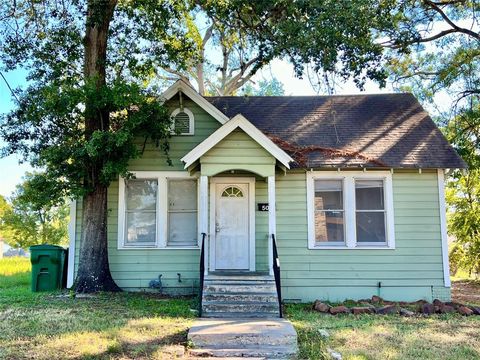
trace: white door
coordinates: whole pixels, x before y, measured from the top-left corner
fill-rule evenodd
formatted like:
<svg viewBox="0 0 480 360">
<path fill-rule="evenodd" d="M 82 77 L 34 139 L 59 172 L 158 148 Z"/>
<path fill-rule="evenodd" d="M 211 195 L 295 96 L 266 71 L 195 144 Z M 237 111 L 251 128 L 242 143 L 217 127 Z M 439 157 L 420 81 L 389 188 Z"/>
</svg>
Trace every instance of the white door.
<svg viewBox="0 0 480 360">
<path fill-rule="evenodd" d="M 215 210 L 215 270 L 249 270 L 249 232 L 249 187 L 248 183 L 244 184 L 234 183 L 217 183 L 215 186 L 216 199 Z"/>
</svg>

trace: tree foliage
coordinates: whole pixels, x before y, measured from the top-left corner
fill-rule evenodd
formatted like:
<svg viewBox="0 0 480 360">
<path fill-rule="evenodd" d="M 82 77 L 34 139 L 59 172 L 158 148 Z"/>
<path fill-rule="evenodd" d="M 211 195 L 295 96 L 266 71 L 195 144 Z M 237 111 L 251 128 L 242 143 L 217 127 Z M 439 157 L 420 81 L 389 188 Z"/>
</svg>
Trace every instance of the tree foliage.
<svg viewBox="0 0 480 360">
<path fill-rule="evenodd" d="M 480 165 L 480 108 L 479 104 L 480 86 L 480 23 L 477 14 L 480 9 L 479 1 L 439 1 L 423 0 L 399 2 L 397 26 L 385 34 L 385 40 L 383 44 L 388 50 L 390 58 L 387 64 L 391 74 L 391 78 L 399 89 L 411 91 L 433 110 L 438 123 L 443 126 L 449 140 L 466 162 L 469 168 L 467 172 L 453 171 L 447 183 L 447 202 L 449 209 L 449 233 L 457 239 L 456 252 L 461 247 L 466 256 L 455 256 L 461 264 L 471 270 L 480 268 L 480 240 L 478 230 L 478 195 L 480 191 L 480 184 L 478 180 Z"/>
<path fill-rule="evenodd" d="M 377 34 L 393 26 L 396 20 L 393 12 L 397 3 L 393 0 L 372 1 L 364 0 L 340 0 L 287 2 L 283 1 L 256 1 L 232 0 L 223 2 L 207 0 L 197 1 L 194 10 L 184 14 L 183 20 L 189 29 L 197 49 L 198 57 L 193 58 L 185 70 L 172 67 L 164 69 L 168 74 L 196 82 L 201 94 L 220 95 L 233 95 L 243 86 L 248 83 L 259 70 L 266 66 L 274 59 L 285 59 L 294 65 L 297 76 L 303 76 L 307 68 L 314 72 L 335 72 L 338 79 L 353 78 L 358 87 L 362 87 L 367 79 L 374 79 L 384 85 L 387 73 L 382 65 L 383 57 L 383 47 L 377 41 Z"/>
<path fill-rule="evenodd" d="M 17 106 L 11 113 L 4 115 L 0 131 L 7 145 L 4 149 L 4 155 L 19 153 L 36 168 L 46 168 L 46 177 L 55 184 L 50 187 L 53 195 L 60 199 L 66 196 L 81 196 L 92 191 L 96 183 L 106 186 L 119 175 L 128 176 L 127 164 L 129 159 L 140 156 L 142 148 L 135 143 L 135 137 L 150 138 L 167 153 L 171 121 L 166 109 L 162 106 L 156 94 L 141 86 L 142 81 L 146 79 L 143 73 L 153 63 L 163 64 L 171 53 L 181 57 L 181 45 L 171 40 L 174 36 L 161 31 L 174 14 L 167 14 L 168 10 L 162 7 L 155 28 L 156 34 L 164 37 L 166 43 L 163 49 L 152 54 L 147 61 L 139 57 L 146 51 L 146 46 L 138 45 L 133 37 L 140 37 L 144 43 L 154 36 L 143 27 L 133 26 L 131 19 L 149 21 L 138 14 L 148 11 L 142 7 L 134 11 L 134 3 L 119 8 L 119 13 L 111 27 L 112 37 L 108 47 L 105 82 L 98 87 L 98 76 L 86 79 L 83 73 L 85 55 L 82 40 L 85 35 L 83 14 L 86 10 L 82 2 L 42 2 L 34 3 L 17 1 L 16 16 L 4 21 L 2 29 L 5 33 L 1 39 L 1 59 L 8 71 L 20 65 L 28 67 L 30 84 L 27 88 L 16 92 Z M 90 128 L 85 120 L 99 114 L 103 117 L 98 127 Z M 187 54 L 190 48 L 186 46 L 184 50 Z"/>
<path fill-rule="evenodd" d="M 456 241 L 457 252 L 463 253 L 463 256 L 453 259 L 457 260 L 456 265 L 465 269 L 470 272 L 480 272 L 480 169 L 474 169 L 463 175 L 459 176 L 458 174 L 449 181 L 446 198 L 450 208 L 448 220 L 448 225 L 449 233 L 456 237 Z"/>
<path fill-rule="evenodd" d="M 263 79 L 259 81 L 256 85 L 249 83 L 243 87 L 239 93 L 239 95 L 250 96 L 281 96 L 285 95 L 285 91 L 282 82 L 275 78 L 270 79 L 272 80 Z"/>
<path fill-rule="evenodd" d="M 182 71 L 202 61 L 201 38 L 191 22 L 192 13 L 201 12 L 214 23 L 223 48 L 243 55 L 237 57 L 238 63 L 226 65 L 241 68 L 235 74 L 237 85 L 275 58 L 286 58 L 293 64 L 298 76 L 302 75 L 306 62 L 316 70 L 336 70 L 344 78 L 352 76 L 360 87 L 368 78 L 384 83 L 386 76 L 383 61 L 382 46 L 376 42 L 376 32 L 392 26 L 393 0 L 331 0 L 319 2 L 252 1 L 112 0 L 67 0 L 60 2 L 53 0 L 17 0 L 13 2 L 2 2 L 0 6 L 0 61 L 6 71 L 21 67 L 28 71 L 29 86 L 15 91 L 16 109 L 1 118 L 0 134 L 7 144 L 2 155 L 19 153 L 35 167 L 44 169 L 45 186 L 37 191 L 48 194 L 52 207 L 67 196 L 83 196 L 83 227 L 77 283 L 77 291 L 118 290 L 111 277 L 108 264 L 106 227 L 107 219 L 107 186 L 119 176 L 129 176 L 128 161 L 139 156 L 146 141 L 151 141 L 168 154 L 171 119 L 158 96 L 157 75 L 167 67 Z M 217 71 L 229 71 L 223 64 Z M 230 62 L 231 56 L 222 58 Z"/>
<path fill-rule="evenodd" d="M 26 249 L 32 245 L 45 244 L 57 244 L 66 245 L 68 240 L 67 233 L 67 229 L 69 217 L 69 208 L 65 201 L 58 201 L 56 205 L 51 205 L 50 199 L 44 199 L 45 194 L 38 193 L 37 190 L 39 183 L 45 184 L 45 179 L 41 173 L 35 174 L 27 174 L 23 183 L 17 186 L 15 192 L 7 205 L 0 215 L 0 232 L 5 241 L 12 247 Z"/>
</svg>

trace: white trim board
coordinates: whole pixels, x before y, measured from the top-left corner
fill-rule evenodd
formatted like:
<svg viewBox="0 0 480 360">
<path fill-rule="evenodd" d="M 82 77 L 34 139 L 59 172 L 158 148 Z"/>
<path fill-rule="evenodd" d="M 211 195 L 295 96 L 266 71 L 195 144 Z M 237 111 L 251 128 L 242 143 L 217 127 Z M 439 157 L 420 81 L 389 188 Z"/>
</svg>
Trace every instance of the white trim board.
<svg viewBox="0 0 480 360">
<path fill-rule="evenodd" d="M 181 159 L 185 164 L 185 169 L 186 169 L 233 131 L 238 128 L 241 129 L 288 169 L 290 169 L 289 163 L 294 161 L 293 159 L 257 128 L 242 115 L 238 114 L 223 125 L 188 153 Z"/>
<path fill-rule="evenodd" d="M 451 285 L 449 264 L 448 247 L 447 220 L 446 222 L 446 208 L 445 191 L 444 184 L 445 178 L 443 169 L 438 169 L 437 172 L 438 187 L 439 203 L 440 220 L 441 230 L 442 252 L 442 258 L 444 278 L 444 283 L 445 287 L 450 287 Z"/>
<path fill-rule="evenodd" d="M 356 171 L 346 172 L 328 171 L 311 171 L 306 173 L 307 191 L 307 215 L 308 237 L 308 248 L 312 250 L 322 250 L 333 249 L 337 250 L 384 249 L 395 249 L 394 211 L 393 200 L 393 193 L 392 174 L 388 171 L 362 172 Z M 355 206 L 355 179 L 359 179 L 384 180 L 384 190 L 386 217 L 386 244 L 375 244 L 371 243 L 363 244 L 356 243 L 356 232 L 355 219 L 356 215 Z M 314 181 L 317 179 L 332 180 L 342 180 L 343 197 L 345 244 L 327 244 L 320 246 L 315 246 L 314 205 Z"/>
<path fill-rule="evenodd" d="M 67 288 L 71 288 L 73 286 L 74 280 L 75 253 L 76 239 L 76 205 L 77 199 L 70 201 L 70 218 L 68 226 L 69 246 L 68 256 L 67 279 Z"/>
<path fill-rule="evenodd" d="M 269 230 L 268 243 L 267 249 L 268 247 L 269 274 L 273 276 L 273 242 L 272 235 L 277 235 L 276 230 L 276 190 L 275 175 L 271 176 L 268 176 L 267 182 L 268 190 L 267 188 L 268 194 L 268 226 Z"/>
<path fill-rule="evenodd" d="M 199 189 L 198 178 L 198 173 L 191 175 L 187 172 L 183 171 L 131 171 L 135 178 L 140 179 L 155 179 L 158 181 L 157 202 L 156 215 L 157 213 L 156 230 L 156 239 L 155 244 L 151 244 L 143 246 L 124 246 L 125 226 L 125 179 L 119 176 L 118 209 L 117 246 L 117 250 L 131 250 L 160 249 L 164 250 L 171 249 L 180 250 L 197 249 L 201 240 L 201 235 L 199 230 L 200 218 L 200 212 L 198 206 L 199 197 L 198 196 Z M 168 204 L 168 178 L 192 180 L 197 180 L 197 246 L 182 247 L 168 246 L 167 242 L 168 220 L 167 212 Z"/>
<path fill-rule="evenodd" d="M 248 184 L 249 194 L 249 271 L 255 271 L 256 264 L 255 245 L 256 247 L 255 224 L 255 177 L 212 177 L 210 180 L 210 234 L 209 239 L 210 251 L 209 255 L 210 261 L 209 267 L 211 271 L 215 271 L 216 267 L 215 258 L 215 226 L 216 192 L 215 185 L 218 183 L 233 184 L 231 185 L 240 184 Z"/>
<path fill-rule="evenodd" d="M 180 91 L 188 97 L 223 125 L 225 123 L 230 119 L 202 96 L 199 93 L 183 80 L 178 80 L 171 86 L 166 90 L 165 90 L 161 96 L 164 100 L 164 101 L 168 101 Z"/>
</svg>

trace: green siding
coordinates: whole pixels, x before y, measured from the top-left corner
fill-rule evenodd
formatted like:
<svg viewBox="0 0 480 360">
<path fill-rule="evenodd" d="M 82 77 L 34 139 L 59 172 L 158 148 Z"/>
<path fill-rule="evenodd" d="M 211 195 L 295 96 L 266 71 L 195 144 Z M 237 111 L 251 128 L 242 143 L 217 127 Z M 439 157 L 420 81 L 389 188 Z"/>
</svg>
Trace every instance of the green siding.
<svg viewBox="0 0 480 360">
<path fill-rule="evenodd" d="M 255 223 L 256 227 L 255 231 L 256 237 L 256 271 L 268 271 L 268 212 L 262 211 L 258 211 L 256 204 L 261 203 L 268 203 L 268 190 L 266 181 L 262 179 L 257 179 L 255 186 Z"/>
<path fill-rule="evenodd" d="M 201 171 L 203 175 L 211 176 L 226 171 L 234 169 L 239 170 L 249 171 L 264 177 L 274 175 L 276 159 L 260 145 L 244 132 L 240 130 L 236 130 L 229 134 L 214 147 L 200 158 L 201 167 Z"/>
<path fill-rule="evenodd" d="M 193 112 L 194 118 L 194 135 L 190 135 L 172 136 L 169 141 L 170 149 L 169 154 L 173 164 L 170 167 L 167 163 L 167 157 L 163 154 L 161 150 L 150 143 L 148 143 L 141 158 L 135 159 L 130 161 L 129 166 L 130 170 L 156 171 L 171 171 L 184 170 L 184 165 L 180 159 L 222 125 L 189 99 L 184 99 L 184 106 Z M 178 101 L 172 100 L 166 104 L 173 110 L 178 107 Z"/>
<path fill-rule="evenodd" d="M 113 278 L 119 286 L 127 290 L 138 290 L 148 288 L 149 281 L 157 278 L 162 273 L 162 283 L 167 292 L 178 293 L 194 293 L 198 285 L 199 249 L 117 249 L 118 202 L 118 182 L 114 182 L 108 189 L 108 230 L 107 234 L 109 247 L 109 259 Z M 170 156 L 174 166 L 168 166 L 166 156 L 157 148 L 151 144 L 147 144 L 145 151 L 141 157 L 130 161 L 129 166 L 130 170 L 157 171 L 173 171 L 184 170 L 184 165 L 180 159 L 222 125 L 189 99 L 184 99 L 184 106 L 191 110 L 195 119 L 195 125 L 194 135 L 172 136 L 169 142 L 170 146 Z M 81 204 L 77 201 L 77 224 L 75 270 L 78 266 L 78 256 L 81 231 Z M 173 110 L 179 106 L 175 99 L 166 104 Z M 181 274 L 182 282 L 178 282 L 177 272 Z"/>
<path fill-rule="evenodd" d="M 303 171 L 277 177 L 277 239 L 282 270 L 282 286 L 285 299 L 309 301 L 319 298 L 335 301 L 350 298 L 358 299 L 378 295 L 391 299 L 414 300 L 421 298 L 431 300 L 434 292 L 439 288 L 444 288 L 437 176 L 436 172 L 405 172 L 393 174 L 393 193 L 394 203 L 396 250 L 363 249 L 341 250 L 316 249 L 309 251 L 307 238 L 306 175 Z M 382 288 L 377 288 L 380 281 Z"/>
<path fill-rule="evenodd" d="M 437 296 L 446 299 L 450 296 L 449 288 L 444 287 L 442 260 L 438 189 L 436 172 L 393 172 L 396 250 L 308 250 L 307 221 L 306 174 L 302 171 L 290 171 L 286 174 L 276 173 L 277 217 L 277 240 L 282 272 L 282 288 L 284 299 L 310 301 L 315 299 L 342 300 L 346 298 L 365 298 L 375 294 L 388 299 L 415 300 L 422 298 L 429 300 Z M 108 190 L 108 230 L 109 256 L 112 274 L 118 285 L 127 290 L 139 290 L 148 288 L 148 283 L 162 273 L 162 282 L 168 293 L 194 293 L 198 285 L 199 249 L 117 249 L 118 195 L 118 182 L 114 182 Z M 264 177 L 273 174 L 275 167 L 275 159 L 242 131 L 235 131 L 201 158 L 202 173 L 214 174 L 235 169 L 235 175 L 256 173 L 255 203 L 267 202 L 267 184 Z M 130 170 L 159 171 L 183 170 L 182 157 L 218 128 L 220 124 L 187 98 L 184 103 L 195 115 L 195 136 L 173 136 L 170 142 L 173 166 L 168 166 L 165 157 L 160 150 L 148 144 L 142 158 L 130 161 Z M 267 270 L 268 212 L 259 212 L 255 207 L 256 239 L 256 270 Z M 77 269 L 82 217 L 82 203 L 78 200 L 77 207 L 75 271 Z M 181 273 L 182 283 L 177 282 L 177 273 Z M 168 106 L 177 107 L 174 100 Z"/>
<path fill-rule="evenodd" d="M 131 290 L 147 288 L 150 281 L 158 278 L 162 274 L 162 282 L 166 292 L 177 293 L 195 293 L 199 279 L 199 249 L 117 249 L 118 202 L 118 181 L 110 186 L 108 194 L 108 205 L 110 210 L 108 224 L 109 259 L 111 266 L 112 276 L 120 287 Z M 170 156 L 174 166 L 168 166 L 165 157 L 160 150 L 151 145 L 147 146 L 146 150 L 142 157 L 131 161 L 129 165 L 131 170 L 171 171 L 184 170 L 184 165 L 180 159 L 222 125 L 189 99 L 184 99 L 184 106 L 194 113 L 194 135 L 171 136 L 170 142 Z M 167 104 L 172 110 L 179 106 L 175 99 Z M 182 282 L 178 282 L 177 272 L 181 274 Z"/>
</svg>

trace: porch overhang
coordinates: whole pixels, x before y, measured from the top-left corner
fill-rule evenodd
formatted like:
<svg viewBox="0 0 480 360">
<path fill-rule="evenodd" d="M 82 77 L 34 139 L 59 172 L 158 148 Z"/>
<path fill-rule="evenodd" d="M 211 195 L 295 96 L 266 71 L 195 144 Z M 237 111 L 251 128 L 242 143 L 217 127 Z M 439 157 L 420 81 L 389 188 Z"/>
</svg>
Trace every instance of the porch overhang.
<svg viewBox="0 0 480 360">
<path fill-rule="evenodd" d="M 230 134 L 237 129 L 240 129 L 257 143 L 277 161 L 288 169 L 290 168 L 289 163 L 293 161 L 291 157 L 264 134 L 250 122 L 241 114 L 238 114 L 224 124 L 202 142 L 194 148 L 181 159 L 185 165 L 185 169 L 187 169 L 221 141 Z M 220 169 L 206 169 L 212 176 L 213 172 L 218 173 Z M 244 169 L 240 168 L 238 169 L 245 170 L 252 171 L 251 166 L 256 166 L 253 164 Z M 220 170 L 225 171 L 230 169 L 225 168 Z M 261 175 L 267 176 L 271 175 L 270 173 Z M 253 173 L 262 170 L 258 169 Z"/>
</svg>

